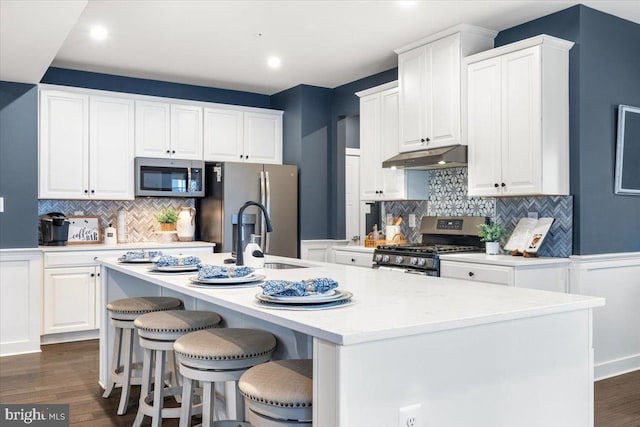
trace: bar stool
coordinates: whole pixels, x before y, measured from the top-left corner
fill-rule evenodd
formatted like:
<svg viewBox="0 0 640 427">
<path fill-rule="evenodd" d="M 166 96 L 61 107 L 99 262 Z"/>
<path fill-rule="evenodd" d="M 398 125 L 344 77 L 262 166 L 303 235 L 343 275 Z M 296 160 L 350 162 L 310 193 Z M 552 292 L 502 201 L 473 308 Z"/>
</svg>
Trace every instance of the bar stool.
<svg viewBox="0 0 640 427">
<path fill-rule="evenodd" d="M 106 386 L 103 398 L 108 398 L 116 387 L 122 388 L 117 414 L 124 415 L 127 409 L 131 385 L 141 385 L 141 377 L 132 377 L 132 370 L 139 368 L 139 364 L 132 364 L 135 331 L 134 320 L 140 315 L 157 311 L 173 310 L 183 308 L 183 303 L 180 299 L 169 297 L 136 297 L 120 299 L 110 302 L 106 307 L 110 314 L 111 322 L 115 329 L 111 369 L 109 382 Z"/>
<path fill-rule="evenodd" d="M 142 424 L 145 415 L 152 417 L 151 426 L 160 426 L 163 418 L 180 418 L 180 408 L 164 408 L 164 395 L 173 396 L 181 394 L 181 387 L 175 386 L 164 389 L 163 384 L 164 372 L 167 353 L 172 353 L 175 340 L 188 333 L 216 327 L 221 322 L 221 317 L 216 313 L 205 311 L 170 310 L 145 314 L 135 319 L 134 324 L 137 329 L 140 339 L 140 344 L 144 351 L 142 386 L 138 410 L 133 426 L 138 427 Z M 153 392 L 151 392 L 151 378 L 153 369 L 155 359 L 155 383 Z"/>
<path fill-rule="evenodd" d="M 268 362 L 251 368 L 242 375 L 238 384 L 241 393 L 244 397 L 248 410 L 248 420 L 253 427 L 299 427 L 312 425 L 312 373 L 313 369 L 312 360 L 308 359 L 293 359 L 291 360 L 281 360 Z"/>
<path fill-rule="evenodd" d="M 173 347 L 179 363 L 179 369 L 183 379 L 183 389 L 180 422 L 180 427 L 188 427 L 191 419 L 191 405 L 193 381 L 200 381 L 203 388 L 202 427 L 213 426 L 214 400 L 214 383 L 225 382 L 227 418 L 244 419 L 244 406 L 243 397 L 239 394 L 236 384 L 241 375 L 248 369 L 256 365 L 269 361 L 276 346 L 276 339 L 272 334 L 262 330 L 237 328 L 226 328 L 224 329 L 211 329 L 189 333 L 177 339 Z M 243 425 L 234 420 L 234 426 Z M 223 425 L 220 421 L 216 425 Z"/>
</svg>

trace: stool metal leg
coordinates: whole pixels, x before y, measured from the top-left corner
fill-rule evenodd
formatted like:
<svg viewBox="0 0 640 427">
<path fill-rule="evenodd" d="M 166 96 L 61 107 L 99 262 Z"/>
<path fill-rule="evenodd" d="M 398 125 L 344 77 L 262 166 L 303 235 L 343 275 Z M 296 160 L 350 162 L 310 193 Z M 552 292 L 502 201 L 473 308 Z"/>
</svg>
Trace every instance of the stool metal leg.
<svg viewBox="0 0 640 427">
<path fill-rule="evenodd" d="M 124 354 L 124 367 L 120 401 L 117 413 L 119 415 L 124 415 L 126 412 L 130 393 L 133 350 L 133 343 L 134 329 L 127 329 L 122 332 L 121 341 L 123 341 L 123 350 L 120 354 Z"/>
<path fill-rule="evenodd" d="M 144 418 L 144 414 L 141 408 L 144 401 L 148 394 L 151 387 L 151 376 L 153 357 L 152 350 L 144 347 L 143 372 L 143 377 L 141 386 L 140 399 L 138 411 L 132 427 L 140 427 Z"/>
<path fill-rule="evenodd" d="M 123 331 L 122 328 L 115 328 L 114 340 L 113 353 L 111 360 L 112 365 L 110 370 L 109 383 L 106 387 L 103 394 L 103 398 L 109 398 L 116 384 L 113 377 L 115 373 L 117 373 L 121 363 L 122 335 Z"/>
<path fill-rule="evenodd" d="M 152 427 L 160 427 L 162 422 L 162 413 L 164 394 L 164 385 L 163 381 L 164 377 L 164 368 L 166 361 L 166 352 L 162 351 L 155 351 L 155 370 L 154 391 L 153 395 L 154 399 L 153 404 Z"/>
<path fill-rule="evenodd" d="M 189 427 L 191 418 L 191 410 L 193 395 L 193 380 L 189 378 L 183 377 L 183 389 L 182 393 L 180 417 L 180 422 L 179 427 Z"/>
<path fill-rule="evenodd" d="M 214 406 L 215 397 L 214 382 L 205 382 L 203 385 L 203 392 L 202 415 L 202 426 L 211 426 L 213 422 L 212 418 Z"/>
</svg>

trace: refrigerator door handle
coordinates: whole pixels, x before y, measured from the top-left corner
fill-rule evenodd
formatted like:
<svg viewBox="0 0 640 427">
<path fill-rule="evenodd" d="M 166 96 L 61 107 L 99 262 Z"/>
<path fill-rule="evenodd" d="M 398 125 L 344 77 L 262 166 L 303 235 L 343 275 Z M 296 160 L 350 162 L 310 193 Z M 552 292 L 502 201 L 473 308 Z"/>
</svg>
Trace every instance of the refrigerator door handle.
<svg viewBox="0 0 640 427">
<path fill-rule="evenodd" d="M 265 171 L 260 171 L 260 203 L 264 206 L 266 206 L 267 200 L 266 182 L 265 175 Z M 261 239 L 260 243 L 262 247 L 264 252 L 266 253 L 266 223 L 263 215 L 260 213 L 260 225 L 261 223 L 260 234 Z"/>
<path fill-rule="evenodd" d="M 271 202 L 271 188 L 269 173 L 268 171 L 265 172 L 266 180 L 266 203 L 265 207 L 268 215 L 270 216 L 271 214 L 270 206 Z M 265 253 L 268 253 L 270 248 L 270 236 L 266 229 L 266 224 L 265 222 L 264 234 L 266 239 L 265 241 L 265 245 L 264 249 Z"/>
</svg>

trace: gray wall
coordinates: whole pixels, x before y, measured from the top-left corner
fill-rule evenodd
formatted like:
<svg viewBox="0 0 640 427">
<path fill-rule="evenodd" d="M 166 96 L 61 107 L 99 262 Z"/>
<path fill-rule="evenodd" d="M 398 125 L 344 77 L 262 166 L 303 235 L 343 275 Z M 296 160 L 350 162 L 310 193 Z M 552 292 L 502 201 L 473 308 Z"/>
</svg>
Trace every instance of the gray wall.
<svg viewBox="0 0 640 427">
<path fill-rule="evenodd" d="M 570 50 L 570 116 L 571 192 L 574 196 L 573 253 L 579 255 L 640 251 L 640 196 L 614 195 L 614 182 L 617 108 L 619 104 L 640 106 L 640 25 L 579 5 L 501 32 L 497 36 L 495 43 L 499 46 L 543 33 L 573 41 L 577 44 Z"/>
<path fill-rule="evenodd" d="M 38 152 L 37 113 L 38 98 L 37 87 L 32 85 L 0 81 L 0 196 L 5 198 L 5 212 L 0 214 L 0 248 L 36 248 L 38 239 L 37 226 Z"/>
</svg>

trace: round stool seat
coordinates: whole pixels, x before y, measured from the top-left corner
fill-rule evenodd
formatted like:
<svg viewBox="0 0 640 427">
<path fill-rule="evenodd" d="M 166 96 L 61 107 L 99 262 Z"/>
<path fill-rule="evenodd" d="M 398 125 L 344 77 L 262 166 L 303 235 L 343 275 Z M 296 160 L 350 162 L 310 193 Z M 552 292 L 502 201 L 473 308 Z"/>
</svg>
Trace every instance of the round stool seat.
<svg viewBox="0 0 640 427">
<path fill-rule="evenodd" d="M 313 392 L 312 373 L 313 369 L 312 360 L 308 359 L 295 359 L 273 361 L 255 366 L 246 371 L 239 380 L 239 388 L 241 393 L 246 399 L 251 410 L 261 415 L 265 415 L 274 419 L 283 419 L 307 421 L 312 419 L 312 404 Z"/>
<path fill-rule="evenodd" d="M 254 366 L 256 358 L 270 357 L 276 346 L 276 339 L 272 334 L 262 330 L 237 328 L 230 328 L 226 329 L 211 329 L 203 330 L 184 335 L 177 340 L 174 345 L 174 350 L 180 357 L 180 363 L 202 369 L 214 369 L 218 368 L 235 369 Z"/>
<path fill-rule="evenodd" d="M 220 316 L 214 312 L 206 311 L 166 310 L 168 311 L 158 311 L 141 315 L 135 319 L 134 324 L 138 331 L 140 337 L 152 340 L 167 341 L 174 341 L 187 333 L 217 326 L 222 320 Z"/>
<path fill-rule="evenodd" d="M 111 314 L 112 318 L 120 320 L 128 320 L 132 321 L 140 315 L 157 311 L 175 310 L 182 308 L 182 300 L 171 297 L 134 297 L 115 300 L 107 304 L 107 309 Z"/>
</svg>

